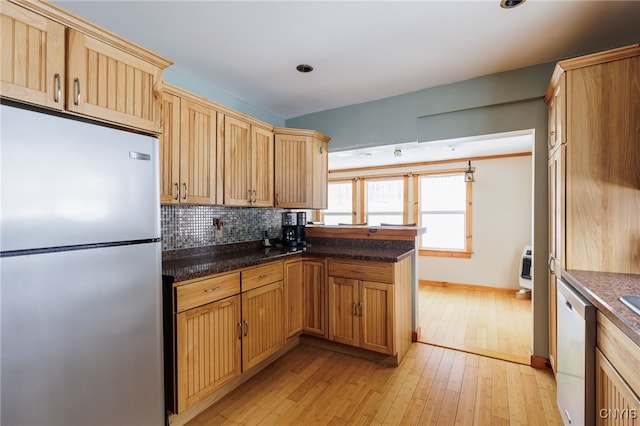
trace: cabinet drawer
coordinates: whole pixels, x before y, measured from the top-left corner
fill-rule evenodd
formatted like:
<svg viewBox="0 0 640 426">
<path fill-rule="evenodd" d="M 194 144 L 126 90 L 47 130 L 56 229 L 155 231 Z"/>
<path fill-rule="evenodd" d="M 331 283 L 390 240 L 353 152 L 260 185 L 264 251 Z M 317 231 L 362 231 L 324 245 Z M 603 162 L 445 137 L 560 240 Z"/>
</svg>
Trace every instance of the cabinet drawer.
<svg viewBox="0 0 640 426">
<path fill-rule="evenodd" d="M 640 396 L 640 348 L 630 339 L 614 324 L 599 311 L 597 314 L 597 346 L 604 355 L 636 394 Z"/>
<path fill-rule="evenodd" d="M 283 262 L 276 262 L 259 266 L 242 271 L 242 291 L 244 292 L 270 283 L 282 280 L 284 276 L 283 267 Z"/>
<path fill-rule="evenodd" d="M 328 275 L 363 280 L 389 283 L 393 284 L 394 270 L 394 263 L 366 261 L 349 260 L 329 259 Z"/>
<path fill-rule="evenodd" d="M 176 306 L 177 312 L 180 312 L 215 301 L 240 293 L 240 272 L 207 278 L 176 287 Z"/>
</svg>

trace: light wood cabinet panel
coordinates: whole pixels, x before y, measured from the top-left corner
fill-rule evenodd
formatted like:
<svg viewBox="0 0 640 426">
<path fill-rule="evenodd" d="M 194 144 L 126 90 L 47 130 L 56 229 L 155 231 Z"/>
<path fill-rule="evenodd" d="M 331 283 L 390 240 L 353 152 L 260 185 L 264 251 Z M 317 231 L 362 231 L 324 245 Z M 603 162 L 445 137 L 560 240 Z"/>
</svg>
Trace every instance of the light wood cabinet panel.
<svg viewBox="0 0 640 426">
<path fill-rule="evenodd" d="M 180 97 L 164 91 L 163 95 L 161 111 L 161 134 L 159 138 L 160 150 L 159 149 L 160 165 L 160 196 L 162 204 L 176 204 L 180 202 Z"/>
<path fill-rule="evenodd" d="M 274 164 L 273 141 L 273 133 L 267 130 L 230 116 L 225 116 L 224 146 L 224 205 L 266 207 L 273 206 L 273 170 Z"/>
<path fill-rule="evenodd" d="M 596 349 L 596 380 L 596 424 L 604 426 L 626 426 L 640 423 L 640 400 L 637 395 L 633 392 L 607 359 L 600 350 Z"/>
<path fill-rule="evenodd" d="M 360 347 L 381 353 L 392 354 L 394 349 L 393 338 L 394 297 L 393 299 L 394 285 L 369 281 L 363 281 L 355 279 L 329 276 L 329 339 L 341 343 Z"/>
<path fill-rule="evenodd" d="M 353 260 L 332 259 L 329 263 L 329 275 L 351 278 L 362 280 L 369 280 L 379 282 L 390 283 L 394 282 L 394 263 L 369 261 Z"/>
<path fill-rule="evenodd" d="M 362 304 L 360 300 L 360 281 L 353 279 L 329 276 L 329 339 L 336 342 L 346 344 L 353 346 L 360 346 L 360 321 L 359 314 Z"/>
<path fill-rule="evenodd" d="M 186 282 L 176 288 L 176 311 L 180 312 L 234 295 L 240 294 L 240 273 L 236 272 L 234 273 L 207 277 L 202 279 L 196 279 Z"/>
<path fill-rule="evenodd" d="M 162 81 L 162 70 L 156 66 L 105 43 L 69 28 L 68 35 L 67 104 L 68 110 L 85 115 L 99 118 L 123 125 L 158 133 L 160 126 L 159 110 Z"/>
<path fill-rule="evenodd" d="M 361 304 L 360 308 L 361 330 L 361 346 L 365 349 L 383 353 L 392 354 L 394 347 L 393 339 L 394 337 L 393 325 L 394 321 L 394 287 L 393 285 L 369 281 L 362 281 L 360 289 L 360 296 Z"/>
<path fill-rule="evenodd" d="M 160 146 L 161 204 L 194 204 L 211 205 L 217 202 L 216 172 L 217 168 L 217 113 L 208 101 L 172 86 L 166 84 L 162 105 L 162 133 L 159 138 Z"/>
<path fill-rule="evenodd" d="M 329 138 L 318 132 L 300 129 L 274 128 L 275 138 L 275 206 L 282 208 L 306 208 L 323 209 L 327 207 L 328 155 L 327 149 Z"/>
<path fill-rule="evenodd" d="M 558 264 L 567 269 L 639 274 L 640 264 L 637 260 L 637 240 L 632 236 L 640 234 L 640 223 L 635 212 L 640 211 L 640 137 L 634 118 L 640 115 L 640 44 L 559 62 L 553 75 L 546 99 L 550 107 L 550 127 L 561 138 L 560 145 L 566 147 L 561 198 L 564 204 L 563 225 L 558 232 L 561 238 Z M 566 85 L 566 94 L 562 97 L 562 84 Z M 556 204 L 552 208 L 559 209 L 562 205 Z"/>
<path fill-rule="evenodd" d="M 65 27 L 45 17 L 3 0 L 1 11 L 1 42 L 2 58 L 0 72 L 1 79 L 0 92 L 2 96 L 20 100 L 32 104 L 60 110 L 64 109 L 66 88 L 65 55 Z"/>
<path fill-rule="evenodd" d="M 242 325 L 243 329 L 242 348 L 243 371 L 248 370 L 275 353 L 284 346 L 283 299 L 283 282 L 279 281 L 247 292 L 242 293 Z"/>
<path fill-rule="evenodd" d="M 177 338 L 177 374 L 178 412 L 181 412 L 240 374 L 241 370 L 241 345 L 239 324 L 240 320 L 240 296 L 234 296 L 229 298 L 179 313 L 176 320 Z"/>
<path fill-rule="evenodd" d="M 297 259 L 292 261 L 288 261 L 284 263 L 284 310 L 285 338 L 289 339 L 298 335 L 302 332 L 303 326 L 303 263 L 302 259 Z"/>
<path fill-rule="evenodd" d="M 557 282 L 559 278 L 559 274 L 563 266 L 562 262 L 563 256 L 565 222 L 564 217 L 564 167 L 566 147 L 560 144 L 553 152 L 548 161 L 548 185 L 549 207 L 549 252 L 548 265 L 549 269 L 548 282 L 549 336 L 549 358 L 552 370 L 556 372 L 557 334 Z"/>
<path fill-rule="evenodd" d="M 565 104 L 566 88 L 565 75 L 563 74 L 559 76 L 559 77 L 553 90 L 553 93 L 548 102 L 548 148 L 550 152 L 565 142 L 565 136 L 564 131 L 566 123 L 566 113 Z"/>
<path fill-rule="evenodd" d="M 215 204 L 216 196 L 215 178 L 216 174 L 216 112 L 208 105 L 202 104 L 192 100 L 183 98 L 181 102 L 180 177 L 180 201 L 191 204 Z"/>
<path fill-rule="evenodd" d="M 303 259 L 302 262 L 302 307 L 303 317 L 302 328 L 305 333 L 324 338 L 330 337 L 327 328 L 327 275 L 326 260 L 319 260 Z"/>
</svg>

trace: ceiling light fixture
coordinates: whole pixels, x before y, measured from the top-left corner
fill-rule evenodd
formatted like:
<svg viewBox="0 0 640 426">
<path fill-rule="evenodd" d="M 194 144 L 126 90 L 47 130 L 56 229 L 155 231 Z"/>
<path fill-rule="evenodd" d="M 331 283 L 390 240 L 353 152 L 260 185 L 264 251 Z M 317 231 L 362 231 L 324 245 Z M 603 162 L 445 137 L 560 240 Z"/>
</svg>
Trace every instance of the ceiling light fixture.
<svg viewBox="0 0 640 426">
<path fill-rule="evenodd" d="M 500 5 L 503 8 L 507 9 L 514 8 L 520 5 L 526 1 L 527 0 L 501 0 Z"/>
<path fill-rule="evenodd" d="M 310 65 L 306 64 L 300 64 L 296 66 L 296 70 L 302 73 L 308 73 L 312 71 L 313 71 L 314 68 Z"/>
</svg>

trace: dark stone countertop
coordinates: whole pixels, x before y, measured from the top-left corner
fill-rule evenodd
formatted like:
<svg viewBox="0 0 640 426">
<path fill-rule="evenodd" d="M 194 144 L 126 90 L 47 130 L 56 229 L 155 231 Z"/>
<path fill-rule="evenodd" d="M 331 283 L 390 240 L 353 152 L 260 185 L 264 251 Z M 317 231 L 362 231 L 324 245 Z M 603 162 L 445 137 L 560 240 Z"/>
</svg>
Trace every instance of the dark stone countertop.
<svg viewBox="0 0 640 426">
<path fill-rule="evenodd" d="M 320 239 L 316 242 L 310 243 L 303 249 L 295 249 L 278 247 L 274 246 L 268 249 L 263 248 L 260 242 L 255 242 L 196 248 L 163 252 L 162 272 L 165 277 L 172 277 L 171 282 L 178 282 L 249 267 L 293 256 L 318 257 L 323 258 L 327 257 L 384 262 L 396 262 L 414 253 L 414 248 L 405 244 L 385 244 L 365 241 L 360 244 L 350 241 L 343 244 L 339 238 L 330 242 Z"/>
<path fill-rule="evenodd" d="M 634 312 L 619 300 L 619 296 L 634 295 L 640 296 L 640 275 L 634 274 L 611 273 L 575 270 L 562 270 L 562 277 L 594 305 L 626 335 L 640 347 L 640 316 Z"/>
</svg>

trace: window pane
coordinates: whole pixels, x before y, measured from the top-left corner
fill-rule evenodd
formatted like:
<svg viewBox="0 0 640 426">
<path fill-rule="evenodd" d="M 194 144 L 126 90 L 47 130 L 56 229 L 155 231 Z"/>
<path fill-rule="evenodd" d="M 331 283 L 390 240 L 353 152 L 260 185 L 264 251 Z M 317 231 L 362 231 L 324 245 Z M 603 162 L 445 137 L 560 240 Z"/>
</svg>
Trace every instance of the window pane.
<svg viewBox="0 0 640 426">
<path fill-rule="evenodd" d="M 438 176 L 426 176 L 421 178 L 420 192 L 421 211 L 464 211 L 466 203 L 466 186 L 463 175 L 457 174 L 458 175 Z"/>
<path fill-rule="evenodd" d="M 449 249 L 461 250 L 465 249 L 465 217 L 464 213 L 459 214 L 421 214 L 421 226 L 426 227 L 426 233 L 422 235 L 421 244 L 422 248 Z"/>
<path fill-rule="evenodd" d="M 378 226 L 382 223 L 396 223 L 401 224 L 403 220 L 404 206 L 404 180 L 400 178 L 377 180 L 370 180 L 366 182 L 366 192 L 367 196 L 366 211 L 367 224 L 373 226 Z"/>
<path fill-rule="evenodd" d="M 352 182 L 337 182 L 328 184 L 328 205 L 327 212 L 352 212 Z"/>
</svg>

